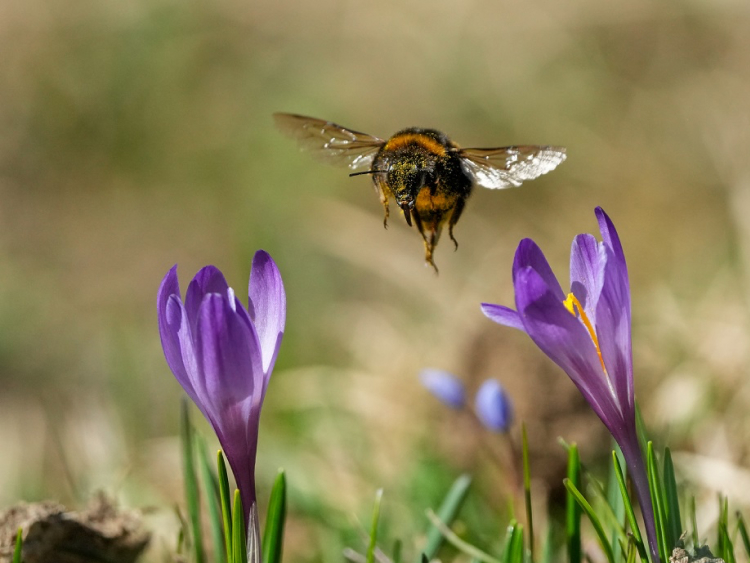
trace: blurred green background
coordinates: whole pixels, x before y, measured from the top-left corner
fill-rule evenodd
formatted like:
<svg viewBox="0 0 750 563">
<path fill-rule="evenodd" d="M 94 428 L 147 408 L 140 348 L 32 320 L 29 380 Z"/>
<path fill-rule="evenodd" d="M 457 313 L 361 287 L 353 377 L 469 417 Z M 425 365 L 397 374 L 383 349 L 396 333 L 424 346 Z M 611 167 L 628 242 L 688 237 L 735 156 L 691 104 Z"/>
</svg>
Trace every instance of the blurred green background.
<svg viewBox="0 0 750 563">
<path fill-rule="evenodd" d="M 474 390 L 485 377 L 497 377 L 512 393 L 518 417 L 528 424 L 540 505 L 558 483 L 565 454 L 554 438 L 579 441 L 590 464 L 606 458 L 606 437 L 567 379 L 521 334 L 490 323 L 479 311 L 479 302 L 513 303 L 510 269 L 516 243 L 527 235 L 541 244 L 561 278 L 566 278 L 569 243 L 578 232 L 596 232 L 593 207 L 602 205 L 620 230 L 632 277 L 637 395 L 653 435 L 673 446 L 684 478 L 712 496 L 720 489 L 737 502 L 750 502 L 748 465 L 750 240 L 750 7 L 745 1 L 626 2 L 353 1 L 132 0 L 128 2 L 8 0 L 0 7 L 0 472 L 0 505 L 52 497 L 76 507 L 100 487 L 130 506 L 154 506 L 152 526 L 166 530 L 155 551 L 171 546 L 176 522 L 169 509 L 181 498 L 177 424 L 181 391 L 162 357 L 155 318 L 155 290 L 169 267 L 178 262 L 183 288 L 201 265 L 217 264 L 241 296 L 255 249 L 269 250 L 282 271 L 288 294 L 287 332 L 264 409 L 258 467 L 260 498 L 264 498 L 277 467 L 285 466 L 292 487 L 288 555 L 292 561 L 340 556 L 342 528 L 356 531 L 366 519 L 375 489 L 383 485 L 390 524 L 403 538 L 424 528 L 423 507 L 434 504 L 460 470 L 478 474 L 487 514 L 504 511 L 502 477 L 492 465 L 484 442 L 422 389 L 415 375 L 425 366 L 452 370 Z M 275 110 L 312 115 L 385 138 L 407 125 L 440 128 L 465 147 L 529 143 L 567 146 L 569 158 L 557 171 L 513 191 L 476 190 L 457 229 L 458 251 L 446 239 L 437 249 L 438 278 L 424 265 L 421 239 L 395 212 L 387 231 L 382 228 L 382 210 L 368 178 L 348 178 L 345 170 L 320 165 L 272 128 Z"/>
</svg>

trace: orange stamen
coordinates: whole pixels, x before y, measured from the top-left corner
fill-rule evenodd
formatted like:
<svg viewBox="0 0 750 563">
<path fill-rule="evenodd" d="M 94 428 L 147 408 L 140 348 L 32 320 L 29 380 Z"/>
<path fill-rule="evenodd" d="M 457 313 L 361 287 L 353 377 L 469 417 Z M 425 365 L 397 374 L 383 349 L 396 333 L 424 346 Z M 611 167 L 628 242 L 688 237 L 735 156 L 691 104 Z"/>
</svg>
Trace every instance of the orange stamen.
<svg viewBox="0 0 750 563">
<path fill-rule="evenodd" d="M 563 304 L 570 313 L 580 319 L 588 331 L 596 350 L 603 370 L 606 376 L 608 375 L 600 349 L 597 336 L 593 326 L 585 312 L 583 307 L 580 302 L 573 293 L 569 293 L 563 303 Z"/>
</svg>

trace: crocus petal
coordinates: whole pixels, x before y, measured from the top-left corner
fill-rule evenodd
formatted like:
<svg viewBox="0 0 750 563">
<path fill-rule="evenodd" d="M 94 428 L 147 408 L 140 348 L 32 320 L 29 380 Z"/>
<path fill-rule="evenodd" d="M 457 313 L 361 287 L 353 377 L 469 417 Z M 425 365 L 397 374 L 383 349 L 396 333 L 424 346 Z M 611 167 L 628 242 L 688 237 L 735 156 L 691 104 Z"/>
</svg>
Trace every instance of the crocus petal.
<svg viewBox="0 0 750 563">
<path fill-rule="evenodd" d="M 475 398 L 475 408 L 477 416 L 485 427 L 496 432 L 508 432 L 513 419 L 512 405 L 504 389 L 499 382 L 493 379 L 488 379 L 480 387 Z"/>
<path fill-rule="evenodd" d="M 284 331 L 286 314 L 286 298 L 282 279 L 279 270 L 270 255 L 264 251 L 260 250 L 254 255 L 249 286 L 249 311 L 257 332 L 263 354 L 263 369 L 268 373 L 273 368 Z"/>
<path fill-rule="evenodd" d="M 172 360 L 168 359 L 168 363 L 176 378 L 186 392 L 205 414 L 205 409 L 198 395 L 198 390 L 201 385 L 202 378 L 199 371 L 192 333 L 184 307 L 178 296 L 172 294 L 167 304 L 166 314 L 167 328 L 175 342 L 180 355 Z"/>
<path fill-rule="evenodd" d="M 259 389 L 263 376 L 260 347 L 257 336 L 238 315 L 227 295 L 211 293 L 206 295 L 199 309 L 196 344 L 199 364 L 203 377 L 202 388 L 196 390 L 202 401 L 215 419 L 220 420 L 225 417 L 224 410 L 241 402 L 251 403 L 253 391 Z"/>
<path fill-rule="evenodd" d="M 481 303 L 481 311 L 490 319 L 499 324 L 524 331 L 525 331 L 522 321 L 518 313 L 514 310 L 505 306 L 487 303 Z"/>
<path fill-rule="evenodd" d="M 167 301 L 171 295 L 175 295 L 180 296 L 180 292 L 179 283 L 177 275 L 177 265 L 174 265 L 168 272 L 163 279 L 159 287 L 157 295 L 157 309 L 159 324 L 161 328 Z"/>
<path fill-rule="evenodd" d="M 436 369 L 427 368 L 422 370 L 418 376 L 422 385 L 444 404 L 452 408 L 459 409 L 463 407 L 465 402 L 465 388 L 461 380 L 449 372 Z"/>
<path fill-rule="evenodd" d="M 226 294 L 228 289 L 228 285 L 221 271 L 214 266 L 209 265 L 201 269 L 195 276 L 188 287 L 185 300 L 185 306 L 191 326 L 194 328 L 198 321 L 198 313 L 204 297 L 208 293 Z"/>
<path fill-rule="evenodd" d="M 594 236 L 589 234 L 582 234 L 575 237 L 571 246 L 570 265 L 570 286 L 573 293 L 583 306 L 586 313 L 593 322 L 595 318 L 596 308 L 603 281 L 604 265 L 606 261 L 606 249 L 604 245 L 600 245 Z"/>
<path fill-rule="evenodd" d="M 618 268 L 622 271 L 626 286 L 629 284 L 628 277 L 627 266 L 622 245 L 618 234 L 611 220 L 601 207 L 597 207 L 595 211 L 603 241 L 613 252 L 615 257 Z"/>
<path fill-rule="evenodd" d="M 517 273 L 522 269 L 529 267 L 537 272 L 559 301 L 563 301 L 564 294 L 562 289 L 543 253 L 536 243 L 532 240 L 527 238 L 521 241 L 518 246 L 516 251 L 512 270 L 514 283 L 515 284 Z"/>
<path fill-rule="evenodd" d="M 607 249 L 608 257 L 605 269 L 604 283 L 597 309 L 596 330 L 603 360 L 611 377 L 614 388 L 623 411 L 627 411 L 626 417 L 634 416 L 634 398 L 631 329 L 629 294 L 627 290 L 627 281 L 622 279 L 622 272 L 612 251 Z"/>
<path fill-rule="evenodd" d="M 566 372 L 605 424 L 612 420 L 620 418 L 620 413 L 607 383 L 594 345 L 588 332 L 582 323 L 569 312 L 537 272 L 529 267 L 518 271 L 515 284 L 516 302 L 526 331 L 539 348 Z"/>
<path fill-rule="evenodd" d="M 182 360 L 179 344 L 174 326 L 179 326 L 181 320 L 172 316 L 171 322 L 168 313 L 168 304 L 171 296 L 176 296 L 179 300 L 180 292 L 176 270 L 178 266 L 174 265 L 163 279 L 160 285 L 157 296 L 157 312 L 159 332 L 163 349 L 167 363 L 180 382 L 188 379 Z"/>
</svg>

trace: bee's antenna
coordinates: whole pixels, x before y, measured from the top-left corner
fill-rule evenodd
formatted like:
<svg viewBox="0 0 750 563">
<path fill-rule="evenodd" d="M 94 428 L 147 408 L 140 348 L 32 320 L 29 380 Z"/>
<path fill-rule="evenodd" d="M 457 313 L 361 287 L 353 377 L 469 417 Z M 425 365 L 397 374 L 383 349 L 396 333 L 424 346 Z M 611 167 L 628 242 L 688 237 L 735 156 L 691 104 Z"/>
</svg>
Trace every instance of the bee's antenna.
<svg viewBox="0 0 750 563">
<path fill-rule="evenodd" d="M 367 170 L 369 171 L 358 172 L 349 174 L 350 177 L 361 175 L 374 174 L 380 173 L 384 173 L 387 171 L 381 170 Z"/>
</svg>

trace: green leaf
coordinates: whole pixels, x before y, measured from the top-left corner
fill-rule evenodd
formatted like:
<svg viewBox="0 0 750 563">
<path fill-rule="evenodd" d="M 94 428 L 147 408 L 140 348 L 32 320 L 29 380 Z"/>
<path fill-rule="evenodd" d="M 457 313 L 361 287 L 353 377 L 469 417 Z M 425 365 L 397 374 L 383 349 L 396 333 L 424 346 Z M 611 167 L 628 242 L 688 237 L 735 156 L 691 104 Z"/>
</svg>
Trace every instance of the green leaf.
<svg viewBox="0 0 750 563">
<path fill-rule="evenodd" d="M 523 471 L 524 494 L 528 531 L 529 550 L 531 559 L 533 562 L 534 552 L 534 534 L 533 521 L 531 491 L 530 466 L 527 434 L 525 424 L 522 424 L 522 449 Z"/>
<path fill-rule="evenodd" d="M 728 563 L 733 563 L 734 559 L 735 559 L 733 545 L 728 530 L 729 526 L 728 515 L 728 498 L 720 495 L 719 498 L 720 508 L 719 519 L 717 524 L 718 540 L 718 546 L 719 557 L 723 559 Z"/>
<path fill-rule="evenodd" d="M 214 474 L 207 454 L 205 441 L 199 436 L 195 435 L 195 445 L 198 450 L 198 458 L 202 484 L 206 497 L 206 504 L 208 509 L 215 563 L 226 563 L 226 551 L 222 548 L 223 538 L 221 508 L 219 498 L 219 486 L 216 475 Z"/>
<path fill-rule="evenodd" d="M 22 534 L 22 528 L 19 528 L 17 532 L 14 550 L 13 552 L 12 563 L 22 563 L 22 547 L 23 543 Z"/>
<path fill-rule="evenodd" d="M 191 530 L 193 551 L 196 563 L 205 563 L 205 558 L 201 528 L 200 501 L 199 492 L 194 463 L 193 442 L 194 431 L 190 420 L 188 400 L 183 399 L 181 406 L 181 429 L 184 485 L 188 515 Z"/>
<path fill-rule="evenodd" d="M 725 548 L 724 561 L 727 563 L 736 563 L 736 560 L 734 552 L 734 547 L 731 538 L 727 529 L 724 530 L 725 538 Z"/>
<path fill-rule="evenodd" d="M 606 557 L 610 563 L 614 563 L 614 554 L 611 545 L 598 516 L 593 509 L 580 492 L 570 480 L 566 478 L 563 482 L 567 490 L 572 493 L 583 511 L 586 513 L 594 528 L 598 536 Z"/>
<path fill-rule="evenodd" d="M 747 528 L 745 524 L 744 519 L 741 513 L 739 512 L 736 513 L 738 529 L 745 549 L 746 554 L 750 559 L 750 537 L 748 534 Z"/>
<path fill-rule="evenodd" d="M 690 516 L 692 528 L 692 532 L 693 544 L 697 548 L 700 544 L 699 534 L 698 530 L 696 511 L 696 505 L 695 496 L 690 496 Z"/>
<path fill-rule="evenodd" d="M 643 419 L 639 404 L 636 399 L 635 405 L 636 427 L 636 432 L 638 439 L 641 451 L 646 450 L 648 442 L 649 441 L 647 436 L 645 423 Z"/>
<path fill-rule="evenodd" d="M 724 549 L 725 551 L 723 528 L 722 524 L 724 520 L 725 516 L 724 505 L 724 500 L 720 493 L 718 494 L 719 514 L 716 531 L 717 533 L 717 557 L 724 559 Z"/>
<path fill-rule="evenodd" d="M 437 513 L 438 519 L 449 527 L 456 517 L 459 510 L 468 493 L 471 482 L 471 477 L 464 474 L 459 477 L 453 484 L 443 501 Z M 436 555 L 443 542 L 444 537 L 440 530 L 433 524 L 429 529 L 427 533 L 427 541 L 423 553 L 428 560 L 432 560 Z M 421 556 L 417 562 L 421 563 Z"/>
<path fill-rule="evenodd" d="M 608 502 L 606 493 L 601 483 L 588 474 L 589 485 L 596 499 L 600 504 L 596 510 L 604 529 L 608 528 L 612 531 L 613 535 L 610 539 L 610 543 L 613 547 L 613 551 L 616 561 L 619 556 L 625 557 L 627 554 L 627 547 L 628 537 L 624 528 L 616 516 Z M 614 548 L 620 546 L 619 550 Z"/>
<path fill-rule="evenodd" d="M 540 563 L 552 563 L 553 557 L 554 548 L 553 541 L 553 530 L 552 526 L 548 525 L 546 531 L 542 548 L 542 552 L 541 556 Z"/>
<path fill-rule="evenodd" d="M 382 504 L 383 489 L 379 489 L 376 493 L 374 506 L 371 520 L 370 535 L 366 558 L 366 563 L 375 563 L 375 553 L 377 545 L 377 539 L 381 502 Z"/>
<path fill-rule="evenodd" d="M 512 517 L 506 529 L 505 537 L 503 543 L 503 548 L 501 554 L 500 561 L 503 563 L 508 563 L 510 559 L 510 554 L 512 546 L 513 539 L 516 528 L 518 525 L 517 521 Z"/>
<path fill-rule="evenodd" d="M 283 539 L 286 516 L 286 480 L 284 471 L 280 470 L 274 482 L 268 506 L 267 515 L 262 544 L 264 563 L 280 563 L 282 558 L 283 543 Z"/>
<path fill-rule="evenodd" d="M 524 563 L 524 542 L 523 525 L 519 523 L 514 529 L 510 546 L 508 563 Z"/>
<path fill-rule="evenodd" d="M 247 550 L 245 532 L 244 513 L 240 493 L 238 489 L 235 490 L 232 517 L 232 541 L 233 563 L 247 563 Z"/>
<path fill-rule="evenodd" d="M 566 544 L 569 563 L 580 563 L 582 554 L 581 543 L 581 510 L 575 497 L 570 491 L 566 491 Z M 576 488 L 580 489 L 581 483 L 581 471 L 580 460 L 577 445 L 572 443 L 568 449 L 568 455 L 567 478 Z"/>
<path fill-rule="evenodd" d="M 728 509 L 728 498 L 724 497 L 723 502 L 723 507 L 720 516 L 718 526 L 718 530 L 721 541 L 721 553 L 720 557 L 723 558 L 726 563 L 735 563 L 734 547 L 729 532 Z"/>
<path fill-rule="evenodd" d="M 232 524 L 232 510 L 230 497 L 228 477 L 223 453 L 220 449 L 217 454 L 217 465 L 219 489 L 223 524 L 224 534 L 224 542 L 226 553 L 226 560 L 230 563 L 234 563 Z"/>
<path fill-rule="evenodd" d="M 664 493 L 668 549 L 673 549 L 682 533 L 682 526 L 678 495 L 675 474 L 670 450 L 667 446 L 665 449 L 663 467 Z"/>
<path fill-rule="evenodd" d="M 624 474 L 617 453 L 613 450 L 613 467 L 615 471 L 615 475 L 622 499 L 625 512 L 631 531 L 636 548 L 642 561 L 649 561 L 636 518 L 634 509 L 628 493 Z"/>
<path fill-rule="evenodd" d="M 634 540 L 631 535 L 631 541 L 629 541 L 628 546 L 627 556 L 626 563 L 635 563 L 635 559 L 638 549 Z M 647 559 L 642 559 L 642 561 L 647 561 Z"/>
<path fill-rule="evenodd" d="M 485 563 L 501 563 L 500 561 L 458 537 L 445 523 L 441 521 L 433 511 L 427 510 L 426 514 L 428 518 L 432 523 L 435 528 L 439 530 L 446 540 L 457 549 L 475 560 Z M 422 563 L 428 560 L 423 552 L 422 556 Z M 510 540 L 507 541 L 506 547 L 510 547 Z"/>
<path fill-rule="evenodd" d="M 392 563 L 401 563 L 402 559 L 402 541 L 399 539 L 395 539 L 392 552 Z"/>
<path fill-rule="evenodd" d="M 610 540 L 613 544 L 620 539 L 620 534 L 624 531 L 626 524 L 626 513 L 623 498 L 618 483 L 617 473 L 613 464 L 610 468 L 607 485 L 606 494 L 607 503 L 616 522 L 612 526 L 610 532 Z M 622 454 L 617 443 L 613 440 L 613 451 L 618 460 L 622 460 Z M 622 558 L 622 551 L 616 549 L 615 554 L 615 559 L 616 563 L 620 563 Z M 625 556 L 627 556 L 627 551 L 625 551 Z"/>
<path fill-rule="evenodd" d="M 654 451 L 652 442 L 648 442 L 647 447 L 647 470 L 650 494 L 652 499 L 658 547 L 660 559 L 664 562 L 669 561 L 669 551 L 673 546 L 668 546 L 666 527 L 666 517 L 664 507 L 664 495 L 656 458 Z"/>
</svg>

